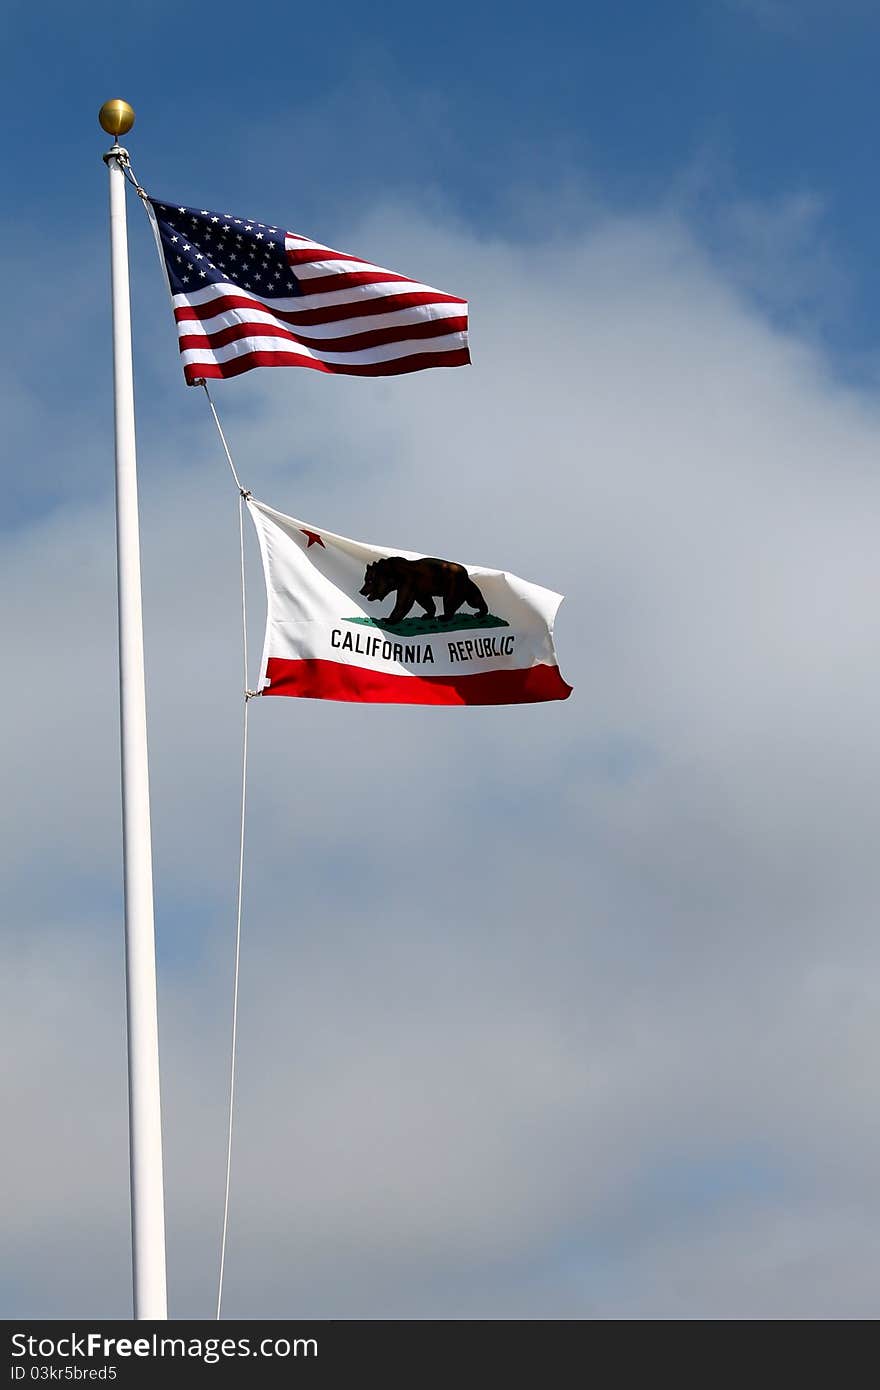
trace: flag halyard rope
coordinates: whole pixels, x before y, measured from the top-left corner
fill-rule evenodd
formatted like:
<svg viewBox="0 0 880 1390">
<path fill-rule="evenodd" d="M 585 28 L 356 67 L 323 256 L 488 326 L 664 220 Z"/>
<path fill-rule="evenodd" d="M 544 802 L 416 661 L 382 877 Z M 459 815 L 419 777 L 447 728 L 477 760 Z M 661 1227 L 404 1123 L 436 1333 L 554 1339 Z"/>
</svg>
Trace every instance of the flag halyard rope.
<svg viewBox="0 0 880 1390">
<path fill-rule="evenodd" d="M 203 387 L 232 475 L 239 493 L 239 532 L 244 702 L 243 706 L 240 826 L 233 984 L 233 997 L 230 1060 L 229 1099 L 223 1213 L 216 1311 L 216 1319 L 220 1320 L 221 1314 L 227 1240 L 230 1190 L 237 1046 L 241 935 L 243 894 L 248 748 L 248 717 L 250 701 L 261 692 L 248 688 L 248 641 L 245 568 L 243 509 L 252 494 L 242 485 L 206 381 L 202 379 L 198 384 Z"/>
<path fill-rule="evenodd" d="M 140 184 L 135 176 L 127 150 L 120 146 L 117 139 L 114 145 L 108 153 L 108 157 L 113 155 L 117 160 L 126 180 L 133 186 L 142 202 L 146 204 L 149 196 Z"/>
</svg>

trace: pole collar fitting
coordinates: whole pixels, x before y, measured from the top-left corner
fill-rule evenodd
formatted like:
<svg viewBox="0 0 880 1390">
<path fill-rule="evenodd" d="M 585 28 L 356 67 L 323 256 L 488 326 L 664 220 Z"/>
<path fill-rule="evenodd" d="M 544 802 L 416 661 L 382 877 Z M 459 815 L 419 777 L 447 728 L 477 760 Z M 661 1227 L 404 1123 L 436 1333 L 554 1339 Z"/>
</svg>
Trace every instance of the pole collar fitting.
<svg viewBox="0 0 880 1390">
<path fill-rule="evenodd" d="M 112 147 L 102 155 L 103 161 L 109 164 L 111 159 L 117 159 L 120 165 L 124 168 L 130 164 L 128 150 L 116 143 Z"/>
</svg>

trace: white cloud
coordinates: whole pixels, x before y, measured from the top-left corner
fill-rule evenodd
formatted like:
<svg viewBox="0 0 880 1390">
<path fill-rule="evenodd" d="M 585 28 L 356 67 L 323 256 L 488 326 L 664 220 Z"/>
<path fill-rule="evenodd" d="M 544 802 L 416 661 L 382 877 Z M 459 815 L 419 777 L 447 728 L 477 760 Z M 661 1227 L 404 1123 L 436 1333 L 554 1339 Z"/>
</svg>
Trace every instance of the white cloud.
<svg viewBox="0 0 880 1390">
<path fill-rule="evenodd" d="M 791 38 L 802 38 L 814 32 L 816 25 L 831 22 L 836 27 L 847 20 L 868 19 L 873 18 L 874 12 L 871 0 L 723 0 L 725 7 L 739 11 L 749 16 L 767 31 Z"/>
<path fill-rule="evenodd" d="M 416 220 L 399 208 L 379 210 L 349 240 L 359 251 L 471 296 L 475 367 L 377 383 L 259 372 L 215 390 L 243 478 L 266 501 L 336 531 L 511 569 L 568 594 L 558 622 L 559 659 L 576 692 L 567 704 L 513 710 L 406 710 L 267 701 L 254 707 L 238 1117 L 226 1310 L 246 1316 L 676 1316 L 837 1315 L 877 1278 L 877 1255 L 856 1231 L 877 1213 L 876 1081 L 863 1060 L 876 1050 L 875 944 L 878 662 L 875 626 L 878 415 L 871 401 L 837 383 L 817 349 L 767 324 L 674 219 L 607 220 L 523 247 Z M 112 532 L 109 505 L 76 504 L 7 538 L 1 559 L 12 670 L 0 740 L 9 797 L 3 843 L 17 920 L 8 949 L 17 1201 L 7 1231 L 21 1290 L 10 1312 L 123 1312 L 127 1238 L 120 945 L 113 919 L 118 877 Z M 239 731 L 235 495 L 195 392 L 172 410 L 197 414 L 182 449 L 167 424 L 162 393 L 178 393 L 177 363 L 165 356 L 139 413 L 166 1115 L 171 1289 L 178 1314 L 209 1311 L 221 1196 Z M 838 1292 L 816 1281 L 823 1250 L 839 1270 Z M 163 304 L 145 315 L 140 336 L 158 335 Z"/>
</svg>

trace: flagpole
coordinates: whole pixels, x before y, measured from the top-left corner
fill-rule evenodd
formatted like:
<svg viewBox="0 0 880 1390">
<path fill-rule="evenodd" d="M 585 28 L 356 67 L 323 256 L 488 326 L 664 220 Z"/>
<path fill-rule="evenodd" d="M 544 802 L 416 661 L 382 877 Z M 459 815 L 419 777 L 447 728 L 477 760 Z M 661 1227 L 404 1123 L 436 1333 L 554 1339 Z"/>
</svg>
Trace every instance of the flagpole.
<svg viewBox="0 0 880 1390">
<path fill-rule="evenodd" d="M 114 137 L 114 146 L 103 155 L 109 174 L 115 429 L 117 549 L 125 943 L 129 1101 L 129 1143 L 134 1317 L 138 1319 L 165 1320 L 167 1316 L 162 1146 L 150 818 L 131 331 L 125 191 L 128 154 L 117 142 L 134 124 L 134 112 L 127 103 L 115 99 L 104 104 L 98 118 L 103 129 Z"/>
</svg>

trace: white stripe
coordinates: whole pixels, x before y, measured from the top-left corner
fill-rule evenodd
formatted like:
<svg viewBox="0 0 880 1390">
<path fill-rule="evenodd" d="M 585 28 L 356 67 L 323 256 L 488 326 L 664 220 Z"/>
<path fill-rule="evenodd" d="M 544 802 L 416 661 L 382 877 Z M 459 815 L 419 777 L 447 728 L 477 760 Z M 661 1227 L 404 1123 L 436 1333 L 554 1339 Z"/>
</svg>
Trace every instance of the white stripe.
<svg viewBox="0 0 880 1390">
<path fill-rule="evenodd" d="M 385 282 L 375 285 L 352 286 L 346 289 L 292 297 L 276 297 L 245 289 L 239 284 L 227 280 L 194 289 L 186 294 L 174 294 L 173 299 L 175 307 L 196 306 L 213 299 L 235 294 L 244 295 L 261 303 L 268 309 L 296 313 L 313 309 L 334 307 L 406 293 L 423 293 L 438 295 L 443 293 L 434 287 L 415 281 Z M 458 301 L 459 312 L 466 313 L 466 301 Z"/>
<path fill-rule="evenodd" d="M 320 260 L 291 264 L 291 269 L 299 279 L 317 278 L 331 274 L 366 273 L 371 275 L 392 277 L 397 281 L 408 282 L 408 278 L 396 272 L 362 261 L 334 258 L 326 260 Z"/>
<path fill-rule="evenodd" d="M 312 249 L 329 251 L 334 249 L 325 244 L 316 242 L 314 239 L 287 231 L 285 234 L 285 249 L 304 249 L 308 248 Z"/>
<path fill-rule="evenodd" d="M 357 272 L 368 272 L 383 275 L 396 276 L 401 279 L 409 279 L 399 272 L 353 256 L 307 238 L 299 238 L 287 232 L 285 243 L 285 249 L 295 253 L 305 250 L 333 253 L 325 260 L 317 260 L 303 263 L 295 262 L 291 263 L 298 275 L 316 266 L 324 267 L 320 273 L 327 273 L 337 269 L 342 273 Z"/>
<path fill-rule="evenodd" d="M 266 324 L 270 327 L 284 327 L 297 337 L 320 338 L 334 338 L 387 328 L 408 327 L 417 324 L 462 316 L 462 304 L 444 304 L 417 306 L 390 312 L 341 320 L 335 323 L 298 326 L 283 324 L 268 311 L 239 309 L 226 310 L 206 320 L 185 320 L 177 322 L 178 336 L 209 336 L 227 327 L 242 323 Z"/>
<path fill-rule="evenodd" d="M 181 354 L 184 365 L 196 365 L 214 362 L 221 363 L 255 352 L 277 353 L 300 359 L 306 358 L 336 365 L 366 365 L 388 361 L 417 354 L 456 351 L 467 346 L 466 334 L 458 332 L 432 339 L 404 341 L 351 352 L 321 352 L 299 345 L 292 345 L 289 340 L 265 336 L 244 338 L 215 349 L 184 349 Z"/>
<path fill-rule="evenodd" d="M 352 253 L 345 253 L 326 244 L 318 242 L 314 239 L 289 232 L 285 232 L 285 250 L 295 252 L 306 250 L 331 253 L 335 255 L 353 259 L 359 259 L 364 268 L 368 268 L 373 264 L 363 258 L 355 258 Z"/>
</svg>

